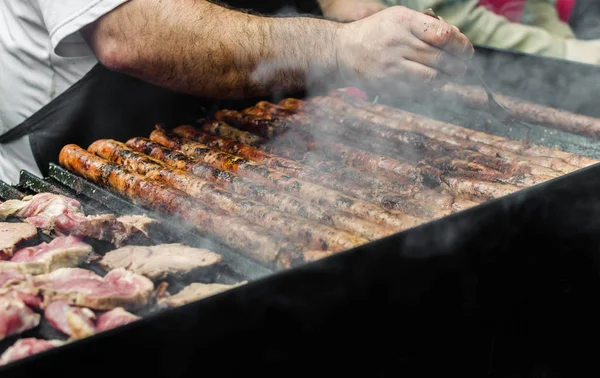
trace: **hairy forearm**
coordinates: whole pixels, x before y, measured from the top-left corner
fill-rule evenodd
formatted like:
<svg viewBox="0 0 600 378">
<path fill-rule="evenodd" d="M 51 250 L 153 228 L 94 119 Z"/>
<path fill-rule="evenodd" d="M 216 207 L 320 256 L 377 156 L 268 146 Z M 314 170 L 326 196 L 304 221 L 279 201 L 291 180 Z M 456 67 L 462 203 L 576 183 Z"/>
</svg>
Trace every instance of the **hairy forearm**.
<svg viewBox="0 0 600 378">
<path fill-rule="evenodd" d="M 212 98 L 238 98 L 264 95 L 276 92 L 288 92 L 302 90 L 326 77 L 330 79 L 337 71 L 335 39 L 339 24 L 325 20 L 309 18 L 270 18 L 247 14 L 222 7 L 203 0 L 130 0 L 82 31 L 101 62 L 109 68 L 176 91 Z"/>
</svg>

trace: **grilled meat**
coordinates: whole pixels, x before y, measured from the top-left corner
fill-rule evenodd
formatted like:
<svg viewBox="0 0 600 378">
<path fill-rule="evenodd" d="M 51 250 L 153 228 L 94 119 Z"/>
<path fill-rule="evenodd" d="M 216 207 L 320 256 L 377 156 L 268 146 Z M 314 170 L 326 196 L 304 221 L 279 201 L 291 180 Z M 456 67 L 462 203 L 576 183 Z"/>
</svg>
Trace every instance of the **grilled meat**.
<svg viewBox="0 0 600 378">
<path fill-rule="evenodd" d="M 243 130 L 249 132 L 267 139 L 271 139 L 285 132 L 286 128 L 286 124 L 274 124 L 273 122 L 249 116 L 238 117 L 239 113 L 232 110 L 220 110 L 215 113 L 214 118 L 219 121 L 221 121 L 234 126 Z"/>
<path fill-rule="evenodd" d="M 62 148 L 59 158 L 60 164 L 65 168 L 97 183 L 106 186 L 137 203 L 157 210 L 165 214 L 192 225 L 201 232 L 234 249 L 260 262 L 271 265 L 290 266 L 294 260 L 302 258 L 303 246 L 297 245 L 278 237 L 268 234 L 265 228 L 250 223 L 243 219 L 228 215 L 224 212 L 205 205 L 187 195 L 181 191 L 147 179 L 143 176 L 130 172 L 118 165 L 107 161 L 75 145 L 68 145 Z"/>
<path fill-rule="evenodd" d="M 0 289 L 4 289 L 18 285 L 19 285 L 27 281 L 27 276 L 17 271 L 13 270 L 0 270 Z"/>
<path fill-rule="evenodd" d="M 186 287 L 176 294 L 174 295 L 159 299 L 159 305 L 167 307 L 178 307 L 188 303 L 194 302 L 207 297 L 220 293 L 245 284 L 247 282 L 242 282 L 234 285 L 216 284 L 194 283 Z"/>
<path fill-rule="evenodd" d="M 56 301 L 64 301 L 70 305 L 86 307 L 96 310 L 109 310 L 119 306 L 129 309 L 137 309 L 147 305 L 154 288 L 152 281 L 145 277 L 128 271 L 121 268 L 110 271 L 106 276 L 102 277 L 89 270 L 77 268 L 62 268 L 46 275 L 34 276 L 33 281 L 35 287 L 39 288 L 46 305 Z"/>
<path fill-rule="evenodd" d="M 261 137 L 246 131 L 243 131 L 231 126 L 224 122 L 220 121 L 204 121 L 200 129 L 207 133 L 231 139 L 250 146 L 258 147 L 267 143 L 267 139 Z"/>
<path fill-rule="evenodd" d="M 48 273 L 60 268 L 77 266 L 84 262 L 93 250 L 89 244 L 83 242 L 80 238 L 72 236 L 61 236 L 56 238 L 49 243 L 43 243 L 36 246 L 23 248 L 15 253 L 9 261 L 0 261 L 0 271 L 11 270 L 18 271 L 22 273 L 35 275 Z"/>
<path fill-rule="evenodd" d="M 269 187 L 251 182 L 232 174 L 201 163 L 182 153 L 168 148 L 144 138 L 137 137 L 128 141 L 127 146 L 133 149 L 165 163 L 171 167 L 193 174 L 207 181 L 214 182 L 231 191 L 251 199 L 256 200 L 277 208 L 284 212 L 321 222 L 330 226 L 356 234 L 371 240 L 379 239 L 392 234 L 394 230 L 356 217 L 351 214 L 340 211 L 331 212 L 326 208 L 313 204 L 284 192 L 277 191 Z"/>
<path fill-rule="evenodd" d="M 370 201 L 387 199 L 387 203 L 399 195 L 409 196 L 419 189 L 418 185 L 394 185 L 394 183 L 377 178 L 327 160 L 313 161 L 308 165 L 279 156 L 270 153 L 244 144 L 231 139 L 205 133 L 190 126 L 181 126 L 172 130 L 180 137 L 204 144 L 209 147 L 257 162 L 285 173 L 290 176 L 322 185 L 341 192 L 347 195 Z M 230 135 L 235 136 L 235 132 L 229 131 Z"/>
<path fill-rule="evenodd" d="M 71 337 L 71 339 L 79 339 L 91 336 L 95 333 L 94 326 L 94 321 L 96 317 L 95 313 L 88 308 L 71 306 L 66 301 L 54 301 L 47 306 L 44 311 L 44 316 L 53 327 L 59 331 Z"/>
<path fill-rule="evenodd" d="M 173 274 L 182 275 L 192 271 L 197 272 L 210 269 L 216 266 L 222 262 L 221 256 L 209 250 L 205 249 L 189 247 L 183 244 L 175 243 L 150 246 L 129 246 L 108 252 L 99 262 L 100 265 L 109 270 L 120 268 L 124 268 L 130 271 L 147 277 L 153 280 L 162 280 Z"/>
<path fill-rule="evenodd" d="M 352 101 L 352 105 L 387 118 L 386 124 L 390 127 L 417 132 L 431 138 L 482 153 L 488 156 L 497 156 L 507 160 L 518 161 L 526 160 L 532 164 L 554 169 L 563 173 L 569 173 L 576 170 L 583 165 L 589 165 L 595 161 L 594 159 L 581 160 L 581 156 L 559 152 L 559 157 L 554 150 L 543 147 L 540 152 L 546 155 L 527 155 L 527 150 L 535 151 L 541 148 L 537 146 L 529 146 L 525 143 L 511 140 L 465 128 L 448 123 L 431 119 L 412 113 L 380 104 L 374 104 L 357 99 Z M 576 164 L 568 163 L 572 159 Z"/>
<path fill-rule="evenodd" d="M 17 249 L 20 244 L 26 241 L 37 237 L 38 233 L 36 227 L 27 223 L 12 223 L 0 222 L 0 261 L 10 258 Z"/>
<path fill-rule="evenodd" d="M 21 301 L 17 299 L 8 299 L 0 296 L 0 340 L 12 335 L 16 335 L 38 326 L 41 318 L 40 315 L 35 313 Z"/>
<path fill-rule="evenodd" d="M 518 119 L 534 123 L 543 124 L 556 129 L 582 135 L 596 138 L 600 137 L 600 119 L 570 112 L 529 102 L 495 93 L 495 96 L 499 102 L 508 108 L 512 115 Z M 438 93 L 446 97 L 453 99 L 459 99 L 467 105 L 480 109 L 487 109 L 487 96 L 484 90 L 479 87 L 450 83 L 440 89 Z"/>
<path fill-rule="evenodd" d="M 196 142 L 186 142 L 175 136 L 171 136 L 161 130 L 157 129 L 152 132 L 150 139 L 167 147 L 180 150 L 184 153 L 218 169 L 234 172 L 241 176 L 249 178 L 265 185 L 269 185 L 307 199 L 313 203 L 347 211 L 358 216 L 381 224 L 385 224 L 398 230 L 410 228 L 423 222 L 421 219 L 397 212 L 392 213 L 380 207 L 339 193 L 318 185 L 291 178 L 278 172 L 245 159 L 215 150 Z"/>
<path fill-rule="evenodd" d="M 106 312 L 104 312 L 98 315 L 95 327 L 95 331 L 96 333 L 105 331 L 125 325 L 136 321 L 142 318 L 141 317 L 128 312 L 122 307 L 118 307 Z"/>
<path fill-rule="evenodd" d="M 0 365 L 5 365 L 10 363 L 45 351 L 66 344 L 66 342 L 61 340 L 45 340 L 33 338 L 23 338 L 18 340 L 0 356 Z"/>
<path fill-rule="evenodd" d="M 33 196 L 27 196 L 20 200 L 10 200 L 0 204 L 0 219 L 5 219 L 12 216 L 22 219 L 49 234 L 53 232 L 59 235 L 70 235 L 83 236 L 110 242 L 117 246 L 121 245 L 132 239 L 147 236 L 147 231 L 134 223 L 126 223 L 132 221 L 131 217 L 121 218 L 127 222 L 121 222 L 115 215 L 109 214 L 86 216 L 80 204 L 77 200 L 53 193 L 40 193 Z"/>
<path fill-rule="evenodd" d="M 316 114 L 328 117 L 355 132 L 362 133 L 397 142 L 407 147 L 415 149 L 428 155 L 441 156 L 449 156 L 484 165 L 501 172 L 513 174 L 539 174 L 551 177 L 559 177 L 561 173 L 551 169 L 537 166 L 528 162 L 511 162 L 492 156 L 488 156 L 477 152 L 454 146 L 444 141 L 438 141 L 422 135 L 396 127 L 392 129 L 391 125 L 398 126 L 398 122 L 393 123 L 388 119 L 377 114 L 353 107 L 336 98 L 330 97 L 314 97 L 307 107 Z M 344 114 L 343 118 L 338 117 L 337 114 Z"/>
<path fill-rule="evenodd" d="M 313 248 L 336 251 L 345 250 L 368 242 L 364 238 L 301 218 L 285 214 L 263 204 L 255 202 L 247 198 L 227 191 L 213 184 L 181 171 L 175 170 L 145 155 L 135 152 L 125 145 L 119 142 L 108 140 L 99 140 L 90 146 L 89 150 L 110 161 L 130 168 L 138 173 L 176 188 L 232 214 L 238 214 L 252 222 L 260 224 L 265 227 L 271 229 L 288 237 L 296 239 Z"/>
</svg>

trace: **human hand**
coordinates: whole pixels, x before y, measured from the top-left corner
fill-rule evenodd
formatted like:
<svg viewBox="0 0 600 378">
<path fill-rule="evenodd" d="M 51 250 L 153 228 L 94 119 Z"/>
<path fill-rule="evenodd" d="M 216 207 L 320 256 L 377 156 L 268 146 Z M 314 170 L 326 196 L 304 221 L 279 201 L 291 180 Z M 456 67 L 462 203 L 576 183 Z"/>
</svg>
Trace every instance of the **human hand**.
<svg viewBox="0 0 600 378">
<path fill-rule="evenodd" d="M 342 25 L 337 35 L 337 53 L 338 65 L 345 81 L 353 85 L 380 93 L 385 92 L 393 93 L 399 90 L 405 90 L 408 83 L 413 88 L 429 90 L 443 85 L 452 78 L 462 76 L 466 71 L 468 62 L 474 54 L 474 49 L 468 38 L 455 27 L 442 20 L 399 6 L 394 6 L 358 21 Z"/>
<path fill-rule="evenodd" d="M 332 20 L 343 22 L 348 22 L 362 19 L 387 8 L 387 6 L 380 0 L 321 0 L 320 3 L 322 11 L 325 17 Z"/>
</svg>

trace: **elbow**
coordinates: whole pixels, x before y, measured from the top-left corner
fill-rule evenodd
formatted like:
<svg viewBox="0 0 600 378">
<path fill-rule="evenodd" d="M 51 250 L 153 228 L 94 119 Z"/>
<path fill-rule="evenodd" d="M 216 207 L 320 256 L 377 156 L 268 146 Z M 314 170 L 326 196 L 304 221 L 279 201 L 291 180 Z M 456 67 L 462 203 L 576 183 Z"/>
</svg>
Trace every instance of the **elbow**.
<svg viewBox="0 0 600 378">
<path fill-rule="evenodd" d="M 135 71 L 135 63 L 136 59 L 134 57 L 133 48 L 122 41 L 116 40 L 112 38 L 108 38 L 102 41 L 98 41 L 94 47 L 95 54 L 99 62 L 104 66 L 110 70 L 123 73 L 130 73 Z"/>
</svg>

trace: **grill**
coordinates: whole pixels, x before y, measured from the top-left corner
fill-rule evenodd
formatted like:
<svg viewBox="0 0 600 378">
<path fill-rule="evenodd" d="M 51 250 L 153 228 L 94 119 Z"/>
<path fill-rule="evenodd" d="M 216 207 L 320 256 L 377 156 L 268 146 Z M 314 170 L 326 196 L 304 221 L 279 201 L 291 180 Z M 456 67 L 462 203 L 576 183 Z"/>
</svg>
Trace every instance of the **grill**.
<svg viewBox="0 0 600 378">
<path fill-rule="evenodd" d="M 360 353 L 345 347 L 325 358 L 329 348 L 335 348 L 355 337 L 373 341 L 378 339 L 360 326 L 352 337 L 340 335 L 359 318 L 347 312 L 358 311 L 366 320 L 377 321 L 365 312 L 379 313 L 381 324 L 372 326 L 372 332 L 389 332 L 391 339 L 407 338 L 394 351 L 378 346 L 366 354 L 372 360 L 385 360 L 377 371 L 430 371 L 435 368 L 418 365 L 426 360 L 426 342 L 408 328 L 412 321 L 427 328 L 426 335 L 453 336 L 462 353 L 472 353 L 477 361 L 466 369 L 458 352 L 448 351 L 452 344 L 442 340 L 430 350 L 436 360 L 445 362 L 450 370 L 471 373 L 513 372 L 527 364 L 522 360 L 501 361 L 522 335 L 518 330 L 532 325 L 511 323 L 505 319 L 527 295 L 516 295 L 520 285 L 529 284 L 527 294 L 542 292 L 547 296 L 538 300 L 547 311 L 550 296 L 560 292 L 558 303 L 576 304 L 578 309 L 596 313 L 581 302 L 564 295 L 565 290 L 579 289 L 578 295 L 597 292 L 589 287 L 595 280 L 578 257 L 560 261 L 560 252 L 544 260 L 536 253 L 532 254 L 540 260 L 507 270 L 517 274 L 515 282 L 498 285 L 493 279 L 503 281 L 501 267 L 507 268 L 519 252 L 535 246 L 547 252 L 552 250 L 553 241 L 564 248 L 574 238 L 578 241 L 569 248 L 582 252 L 599 244 L 593 233 L 594 225 L 577 235 L 571 228 L 559 236 L 552 234 L 560 226 L 559 217 L 572 220 L 569 210 L 579 203 L 577 225 L 590 220 L 594 216 L 597 182 L 594 166 L 423 225 L 327 259 L 278 273 L 227 248 L 199 236 L 189 225 L 173 224 L 169 219 L 138 206 L 51 163 L 48 176 L 43 179 L 23 171 L 17 188 L 0 183 L 0 197 L 4 200 L 41 192 L 65 194 L 81 201 L 86 213 L 148 214 L 163 221 L 165 228 L 152 242 L 182 241 L 192 246 L 209 247 L 223 256 L 225 264 L 211 277 L 203 277 L 209 282 L 229 283 L 250 280 L 251 284 L 183 307 L 159 313 L 147 312 L 143 321 L 14 363 L 5 372 L 25 377 L 51 367 L 51 361 L 64 363 L 78 371 L 91 359 L 91 351 L 97 348 L 113 367 L 132 358 L 139 364 L 124 370 L 164 376 L 176 376 L 196 367 L 191 357 L 205 353 L 219 361 L 214 351 L 220 348 L 235 348 L 249 336 L 258 349 L 233 359 L 242 362 L 304 360 L 301 345 L 312 335 L 323 344 L 310 343 L 316 355 L 308 365 L 315 367 L 318 361 L 334 371 L 351 371 L 353 364 L 345 360 L 360 357 Z M 600 144 L 596 140 L 535 125 L 528 129 L 500 125 L 482 111 L 459 109 L 454 104 L 400 99 L 394 106 L 433 118 L 513 139 L 527 139 L 535 143 L 600 159 Z M 558 67 L 571 67 L 565 63 L 481 49 L 494 65 L 503 60 L 523 63 L 522 69 L 529 67 L 532 59 L 549 72 Z M 128 340 L 130 348 L 145 348 L 139 357 L 117 355 L 119 340 Z M 59 338 L 47 324 L 43 324 L 28 335 L 46 338 Z M 552 353 L 542 347 L 536 355 L 543 371 L 549 368 Z M 164 363 L 154 371 L 151 366 L 139 366 L 144 357 L 164 357 Z M 548 213 L 534 211 L 549 205 L 555 205 L 551 220 L 543 220 Z M 536 278 L 555 284 L 547 290 L 534 285 Z M 407 367 L 393 369 L 389 364 L 399 357 Z M 460 315 L 469 310 L 477 324 L 470 324 Z M 565 261 L 570 263 L 554 275 L 547 272 Z M 477 293 L 499 299 L 499 303 L 490 303 L 491 299 L 474 299 Z M 458 293 L 456 280 L 464 280 L 466 293 Z M 532 231 L 537 232 L 538 244 L 523 236 Z M 169 286 L 175 293 L 185 282 L 173 282 Z M 566 332 L 556 332 L 557 340 L 570 340 Z M 428 311 L 449 314 L 446 319 L 430 315 Z M 403 321 L 397 330 L 393 327 L 395 315 Z M 464 340 L 456 341 L 458 330 L 466 331 Z M 475 290 L 469 281 L 478 279 L 481 285 Z M 467 268 L 469 258 L 476 258 L 475 267 Z M 511 85 L 500 80 L 492 84 L 501 87 Z M 531 273 L 538 265 L 546 269 L 541 273 Z M 486 259 L 497 261 L 499 267 L 492 267 Z M 259 371 L 245 366 L 239 372 Z M 587 273 L 576 279 L 577 269 Z M 510 311 L 501 309 L 502 304 L 512 306 Z M 339 337 L 338 342 L 326 341 L 330 337 Z M 536 309 L 527 319 L 542 313 Z M 556 313 L 566 317 L 557 304 Z M 467 297 L 468 305 L 458 304 Z M 226 305 L 234 312 L 222 311 Z M 277 335 L 283 330 L 289 331 L 287 335 Z M 566 366 L 553 365 L 558 371 Z M 519 96 L 527 99 L 527 90 Z M 485 252 L 475 256 L 477 248 Z M 509 294 L 501 294 L 502 285 Z M 237 367 L 228 367 L 233 375 Z M 502 254 L 512 247 L 513 253 Z M 588 329 L 593 335 L 597 327 Z M 213 324 L 209 329 L 201 324 Z M 200 334 L 205 342 L 197 341 Z"/>
</svg>

